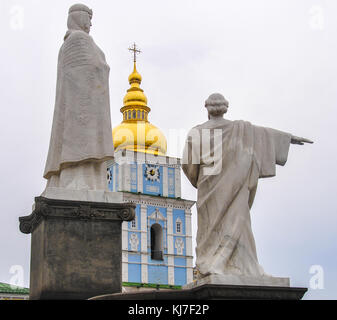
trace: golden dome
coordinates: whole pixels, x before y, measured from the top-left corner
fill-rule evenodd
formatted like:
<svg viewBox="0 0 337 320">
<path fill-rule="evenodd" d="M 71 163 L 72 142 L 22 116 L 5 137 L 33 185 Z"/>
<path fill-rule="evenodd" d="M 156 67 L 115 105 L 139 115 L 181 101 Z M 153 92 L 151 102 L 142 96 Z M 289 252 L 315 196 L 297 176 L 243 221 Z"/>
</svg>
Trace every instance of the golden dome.
<svg viewBox="0 0 337 320">
<path fill-rule="evenodd" d="M 143 91 L 140 87 L 142 79 L 141 75 L 136 71 L 136 62 L 134 62 L 134 69 L 128 79 L 131 86 L 124 98 L 123 102 L 123 106 L 120 111 L 123 115 L 123 120 L 121 124 L 114 128 L 112 132 L 115 151 L 122 149 L 126 149 L 132 151 L 149 153 L 157 155 L 165 155 L 167 148 L 167 142 L 163 133 L 148 121 L 148 114 L 151 110 L 147 105 L 147 99 Z"/>
</svg>

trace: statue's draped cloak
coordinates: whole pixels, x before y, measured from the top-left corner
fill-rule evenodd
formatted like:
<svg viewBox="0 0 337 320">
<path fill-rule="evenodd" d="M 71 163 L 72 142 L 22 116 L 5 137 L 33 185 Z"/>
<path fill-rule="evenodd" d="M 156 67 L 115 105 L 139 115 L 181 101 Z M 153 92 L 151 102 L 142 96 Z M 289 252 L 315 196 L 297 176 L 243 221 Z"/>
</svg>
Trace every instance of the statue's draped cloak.
<svg viewBox="0 0 337 320">
<path fill-rule="evenodd" d="M 44 175 L 45 179 L 49 179 L 53 176 L 60 176 L 61 170 L 81 165 L 88 165 L 88 160 L 99 163 L 114 157 L 113 147 L 109 99 L 109 67 L 106 62 L 104 54 L 94 42 L 91 36 L 82 31 L 76 30 L 68 32 L 59 53 L 56 98 L 52 130 L 48 155 Z"/>
<path fill-rule="evenodd" d="M 248 122 L 222 120 L 211 120 L 192 129 L 186 142 L 184 151 L 183 170 L 190 181 L 198 190 L 197 208 L 198 214 L 197 246 L 196 251 L 197 256 L 196 265 L 201 275 L 214 274 L 235 274 L 260 276 L 265 273 L 258 262 L 254 238 L 251 227 L 250 210 L 253 203 L 259 178 L 275 176 L 275 164 L 282 165 L 286 164 L 291 138 L 291 134 L 268 128 L 254 126 Z M 209 129 L 211 142 L 209 152 L 201 152 L 200 142 L 208 141 L 201 138 L 203 129 Z M 214 174 L 209 174 L 208 170 L 214 166 L 214 160 L 212 156 L 220 153 L 220 161 L 216 161 Z M 192 158 L 197 160 L 200 156 L 200 163 L 192 163 Z"/>
</svg>

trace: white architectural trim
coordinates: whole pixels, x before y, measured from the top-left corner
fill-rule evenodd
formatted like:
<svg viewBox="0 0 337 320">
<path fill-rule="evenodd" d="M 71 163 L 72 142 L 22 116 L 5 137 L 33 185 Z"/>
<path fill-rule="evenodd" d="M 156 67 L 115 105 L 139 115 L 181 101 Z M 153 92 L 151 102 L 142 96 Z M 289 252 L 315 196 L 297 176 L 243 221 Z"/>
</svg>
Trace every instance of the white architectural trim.
<svg viewBox="0 0 337 320">
<path fill-rule="evenodd" d="M 167 249 L 168 254 L 174 254 L 173 241 L 173 209 L 172 207 L 168 207 L 167 210 L 167 243 L 168 248 Z"/>
<path fill-rule="evenodd" d="M 123 184 L 123 189 L 121 190 L 129 192 L 131 191 L 131 167 L 132 166 L 125 163 L 122 165 L 123 169 L 123 175 L 124 179 Z"/>
<path fill-rule="evenodd" d="M 122 224 L 122 250 L 126 250 L 127 252 L 128 248 L 128 233 L 127 224 L 126 226 L 126 230 L 125 228 L 125 224 L 129 223 L 125 221 Z"/>
<path fill-rule="evenodd" d="M 143 190 L 143 168 L 142 164 L 137 164 L 137 192 L 141 192 L 142 194 Z"/>
<path fill-rule="evenodd" d="M 186 256 L 191 256 L 193 255 L 192 250 L 192 237 L 190 236 L 186 236 Z"/>
<path fill-rule="evenodd" d="M 174 257 L 172 256 L 168 256 L 168 284 L 170 285 L 174 285 L 175 280 L 174 275 Z"/>
<path fill-rule="evenodd" d="M 176 198 L 180 198 L 181 196 L 181 171 L 179 167 L 179 170 L 175 170 L 175 196 Z"/>
<path fill-rule="evenodd" d="M 141 256 L 141 282 L 144 283 L 148 283 L 148 255 L 142 253 Z"/>
<path fill-rule="evenodd" d="M 126 202 L 130 202 L 138 204 L 151 205 L 151 206 L 169 208 L 167 207 L 172 207 L 178 209 L 182 209 L 187 210 L 191 208 L 195 203 L 195 201 L 188 200 L 182 199 L 167 198 L 159 197 L 149 195 L 130 193 L 125 192 L 127 193 L 123 193 L 123 201 Z"/>
<path fill-rule="evenodd" d="M 162 176 L 163 182 L 163 195 L 164 197 L 168 197 L 168 168 L 165 166 L 163 166 L 163 178 Z"/>
<path fill-rule="evenodd" d="M 118 166 L 118 190 L 117 188 L 116 192 L 123 190 L 123 167 L 120 163 Z"/>
<path fill-rule="evenodd" d="M 141 204 L 140 208 L 141 222 L 141 252 L 147 252 L 147 209 L 146 205 L 142 204 Z"/>
</svg>

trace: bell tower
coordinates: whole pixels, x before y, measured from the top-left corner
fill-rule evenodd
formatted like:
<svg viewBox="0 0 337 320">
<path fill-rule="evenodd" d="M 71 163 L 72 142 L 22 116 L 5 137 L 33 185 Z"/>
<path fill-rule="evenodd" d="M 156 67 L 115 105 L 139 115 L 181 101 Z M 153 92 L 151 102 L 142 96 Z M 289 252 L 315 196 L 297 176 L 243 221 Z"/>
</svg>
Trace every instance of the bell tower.
<svg viewBox="0 0 337 320">
<path fill-rule="evenodd" d="M 142 79 L 136 68 L 136 54 L 141 52 L 134 44 L 129 50 L 133 52 L 134 58 L 133 71 L 128 78 L 130 86 L 123 100 L 123 106 L 120 111 L 123 115 L 123 122 L 113 129 L 113 139 L 115 151 L 115 159 L 108 163 L 108 178 L 110 191 L 122 193 L 124 202 L 130 202 L 136 204 L 136 218 L 132 221 L 122 223 L 122 279 L 124 286 L 149 286 L 153 285 L 176 286 L 181 286 L 193 281 L 193 264 L 191 218 L 191 211 L 194 201 L 186 200 L 181 198 L 181 166 L 180 159 L 166 156 L 167 144 L 165 136 L 159 129 L 148 121 L 150 111 L 144 91 L 140 87 Z"/>
</svg>

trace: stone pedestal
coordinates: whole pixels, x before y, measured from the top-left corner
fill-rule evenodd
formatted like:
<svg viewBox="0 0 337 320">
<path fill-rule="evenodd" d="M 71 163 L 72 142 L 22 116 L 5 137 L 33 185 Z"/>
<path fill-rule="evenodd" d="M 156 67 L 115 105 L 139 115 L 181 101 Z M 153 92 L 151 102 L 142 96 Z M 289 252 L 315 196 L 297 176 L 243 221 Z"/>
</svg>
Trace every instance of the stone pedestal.
<svg viewBox="0 0 337 320">
<path fill-rule="evenodd" d="M 291 279 L 287 278 L 268 276 L 267 275 L 258 277 L 238 275 L 233 274 L 221 275 L 212 274 L 187 284 L 182 288 L 186 289 L 190 289 L 206 284 L 229 285 L 252 286 L 263 286 L 284 287 L 290 287 L 290 280 Z"/>
<path fill-rule="evenodd" d="M 191 289 L 173 290 L 158 290 L 129 293 L 116 293 L 114 294 L 97 296 L 90 299 L 91 300 L 160 300 L 301 300 L 308 288 L 262 286 L 233 285 L 205 284 Z"/>
<path fill-rule="evenodd" d="M 20 231 L 27 234 L 31 233 L 30 299 L 86 299 L 99 294 L 121 292 L 121 227 L 122 221 L 129 221 L 133 219 L 135 214 L 135 205 L 78 201 L 59 200 L 37 197 L 35 201 L 35 209 L 30 216 L 20 218 Z"/>
</svg>

